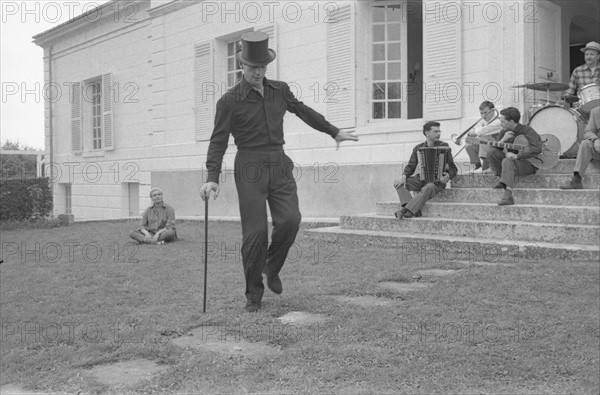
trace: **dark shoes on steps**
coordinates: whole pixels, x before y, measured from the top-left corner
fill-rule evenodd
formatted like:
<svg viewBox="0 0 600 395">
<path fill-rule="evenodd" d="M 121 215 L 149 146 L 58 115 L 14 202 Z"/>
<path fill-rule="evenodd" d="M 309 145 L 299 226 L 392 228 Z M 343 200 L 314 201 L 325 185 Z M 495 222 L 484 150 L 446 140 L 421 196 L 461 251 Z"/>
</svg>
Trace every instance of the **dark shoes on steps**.
<svg viewBox="0 0 600 395">
<path fill-rule="evenodd" d="M 404 207 L 403 208 L 399 210 L 394 213 L 395 217 L 399 220 L 403 218 L 423 217 L 422 216 L 422 211 L 420 210 L 415 214 L 414 214 L 410 211 Z"/>
<path fill-rule="evenodd" d="M 566 190 L 575 189 L 583 189 L 581 178 L 577 179 L 576 177 L 573 177 L 569 183 L 560 187 L 560 189 Z"/>
</svg>

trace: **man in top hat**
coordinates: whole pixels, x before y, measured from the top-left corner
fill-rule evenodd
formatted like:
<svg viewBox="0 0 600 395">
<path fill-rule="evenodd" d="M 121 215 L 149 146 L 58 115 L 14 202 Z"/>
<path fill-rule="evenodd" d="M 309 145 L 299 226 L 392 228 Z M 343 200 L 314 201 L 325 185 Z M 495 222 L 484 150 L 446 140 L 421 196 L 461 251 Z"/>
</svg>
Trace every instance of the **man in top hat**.
<svg viewBox="0 0 600 395">
<path fill-rule="evenodd" d="M 175 225 L 175 215 L 174 208 L 163 202 L 163 191 L 159 188 L 152 188 L 150 192 L 150 197 L 153 204 L 144 211 L 139 228 L 130 232 L 128 236 L 140 243 L 153 244 L 164 244 L 167 242 L 175 240 L 177 236 Z"/>
<path fill-rule="evenodd" d="M 296 99 L 285 82 L 268 80 L 265 76 L 267 65 L 275 59 L 276 53 L 268 47 L 268 36 L 262 32 L 248 32 L 241 37 L 242 49 L 235 54 L 243 69 L 243 79 L 221 97 L 216 106 L 215 123 L 208 150 L 206 163 L 208 174 L 207 182 L 201 187 L 201 199 L 209 199 L 212 192 L 216 200 L 220 191 L 219 182 L 222 160 L 231 133 L 238 150 L 235 159 L 234 173 L 239 202 L 243 239 L 241 251 L 246 282 L 246 311 L 255 312 L 260 309 L 264 289 L 262 273 L 265 273 L 269 289 L 278 295 L 283 291 L 279 273 L 298 232 L 301 219 L 298 200 L 296 183 L 293 176 L 293 162 L 284 152 L 283 119 L 286 112 L 292 112 L 311 127 L 329 135 L 338 143 L 346 140 L 357 141 L 357 137 L 349 131 L 341 130 L 331 124 L 320 114 Z M 269 245 L 266 205 L 267 201 L 273 221 L 272 241 Z"/>
<path fill-rule="evenodd" d="M 574 69 L 569 82 L 569 89 L 565 92 L 564 97 L 569 101 L 576 101 L 574 96 L 586 85 L 594 83 L 600 83 L 600 69 L 599 65 L 600 53 L 600 43 L 593 41 L 586 44 L 586 47 L 580 50 L 585 53 L 585 64 L 581 65 Z"/>
</svg>

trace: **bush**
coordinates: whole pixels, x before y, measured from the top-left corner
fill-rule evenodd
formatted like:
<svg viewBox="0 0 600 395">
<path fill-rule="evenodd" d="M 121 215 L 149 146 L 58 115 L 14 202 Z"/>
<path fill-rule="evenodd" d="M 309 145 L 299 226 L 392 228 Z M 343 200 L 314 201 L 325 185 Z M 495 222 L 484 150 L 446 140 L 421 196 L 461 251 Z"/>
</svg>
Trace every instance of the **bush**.
<svg viewBox="0 0 600 395">
<path fill-rule="evenodd" d="M 0 186 L 0 218 L 1 221 L 18 221 L 45 219 L 51 214 L 52 206 L 52 198 L 48 178 L 38 178 L 36 179 L 0 179 Z"/>
</svg>

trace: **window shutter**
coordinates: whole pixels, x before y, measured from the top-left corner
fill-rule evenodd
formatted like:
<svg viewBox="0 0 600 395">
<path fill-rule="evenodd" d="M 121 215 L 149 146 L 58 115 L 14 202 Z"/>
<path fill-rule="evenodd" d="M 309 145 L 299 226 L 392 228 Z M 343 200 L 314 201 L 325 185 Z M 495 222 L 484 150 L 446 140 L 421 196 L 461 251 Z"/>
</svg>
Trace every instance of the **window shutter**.
<svg viewBox="0 0 600 395">
<path fill-rule="evenodd" d="M 113 113 L 113 97 L 111 89 L 112 89 L 112 78 L 110 73 L 102 75 L 102 109 L 103 115 L 102 122 L 104 150 L 114 150 L 114 136 Z"/>
<path fill-rule="evenodd" d="M 71 108 L 71 127 L 72 149 L 73 152 L 78 153 L 82 152 L 82 137 L 81 98 L 82 88 L 81 83 L 74 83 L 72 87 Z"/>
<path fill-rule="evenodd" d="M 218 87 L 213 76 L 213 47 L 212 40 L 195 46 L 195 105 L 194 109 L 195 121 L 195 137 L 196 141 L 205 141 L 210 139 L 212 133 L 214 121 L 214 110 L 215 96 L 218 91 Z"/>
<path fill-rule="evenodd" d="M 423 102 L 424 118 L 428 120 L 456 119 L 461 117 L 462 79 L 461 69 L 462 65 L 462 47 L 461 38 L 462 18 L 459 13 L 461 0 L 457 6 L 447 7 L 441 0 L 423 0 L 423 11 L 425 15 L 425 20 L 423 28 L 423 54 L 424 68 L 423 73 L 424 77 Z"/>
<path fill-rule="evenodd" d="M 270 49 L 274 50 L 278 54 L 278 48 L 277 46 L 278 42 L 277 37 L 277 24 L 270 24 L 270 25 L 256 29 L 256 31 L 260 31 L 266 33 L 269 38 L 268 45 Z M 276 56 L 275 60 L 268 65 L 267 70 L 265 77 L 269 80 L 277 80 L 278 76 L 278 57 Z"/>
<path fill-rule="evenodd" d="M 354 127 L 356 123 L 355 102 L 355 41 L 353 8 L 350 4 L 341 7 L 328 15 L 327 34 L 327 82 L 325 86 L 325 101 L 327 105 L 327 118 L 329 122 L 340 128 Z"/>
</svg>

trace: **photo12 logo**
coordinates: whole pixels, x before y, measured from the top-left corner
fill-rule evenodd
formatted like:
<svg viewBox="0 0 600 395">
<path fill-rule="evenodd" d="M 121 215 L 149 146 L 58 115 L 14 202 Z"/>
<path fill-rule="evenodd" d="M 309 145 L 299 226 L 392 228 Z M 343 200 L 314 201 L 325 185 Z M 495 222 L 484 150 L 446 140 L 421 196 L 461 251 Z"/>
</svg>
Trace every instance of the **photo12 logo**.
<svg viewBox="0 0 600 395">
<path fill-rule="evenodd" d="M 2 24 L 13 22 L 26 23 L 38 23 L 45 22 L 53 24 L 57 24 L 71 20 L 80 15 L 87 23 L 95 23 L 107 18 L 112 22 L 117 23 L 136 23 L 142 19 L 139 17 L 140 9 L 138 2 L 129 2 L 113 1 L 100 3 L 92 1 L 1 1 Z"/>
</svg>

